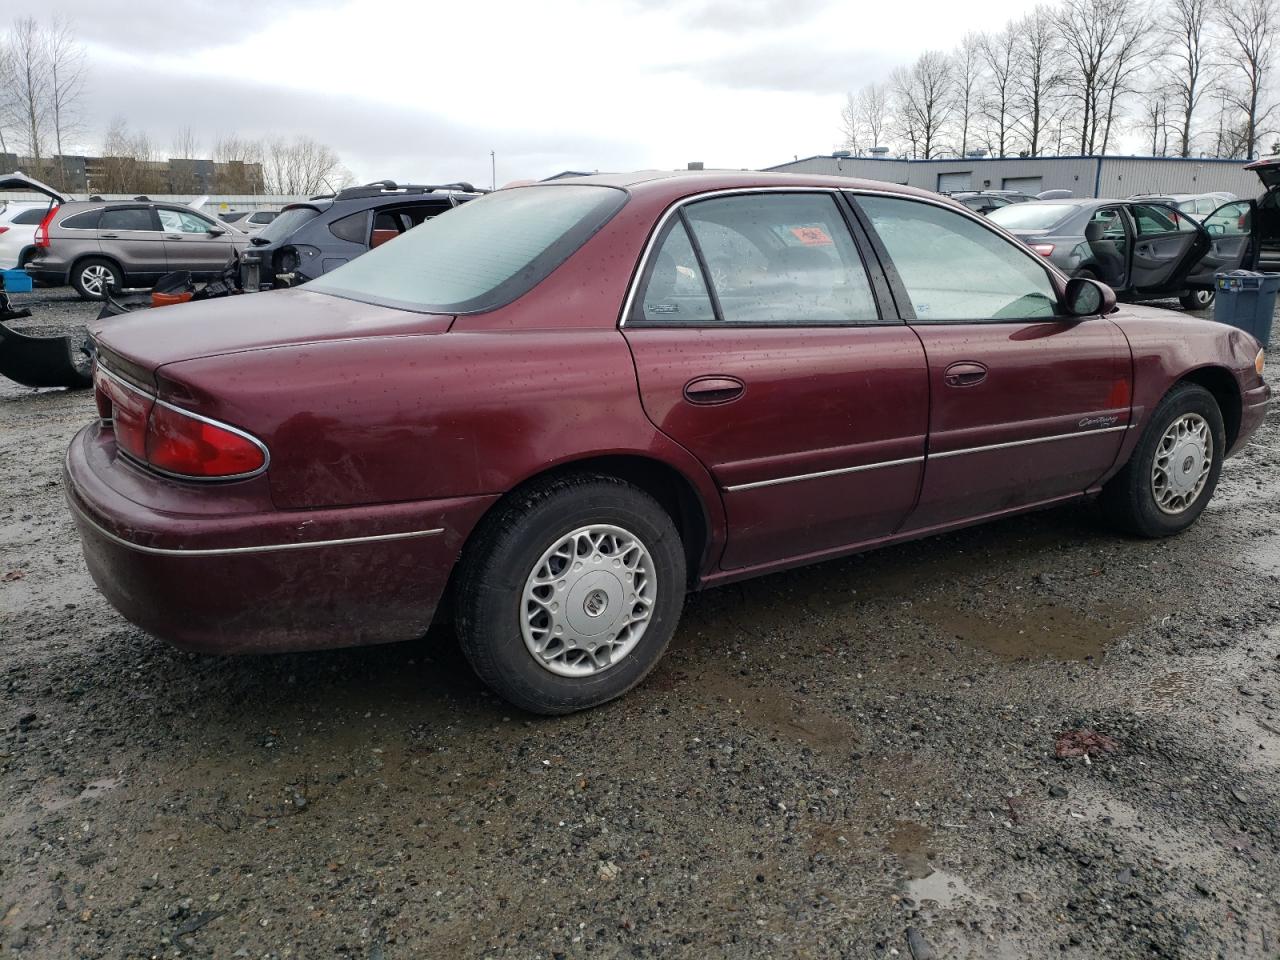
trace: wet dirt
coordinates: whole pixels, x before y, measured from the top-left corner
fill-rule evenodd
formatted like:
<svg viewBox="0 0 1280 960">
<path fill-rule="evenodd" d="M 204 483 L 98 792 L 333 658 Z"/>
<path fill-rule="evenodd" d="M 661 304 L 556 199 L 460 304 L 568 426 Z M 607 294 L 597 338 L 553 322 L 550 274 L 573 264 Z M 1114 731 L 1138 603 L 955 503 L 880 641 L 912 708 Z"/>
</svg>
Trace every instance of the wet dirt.
<svg viewBox="0 0 1280 960">
<path fill-rule="evenodd" d="M 93 415 L 91 396 L 0 387 L 0 950 L 19 957 L 681 958 L 904 957 L 923 944 L 939 958 L 1276 958 L 1280 948 L 1280 413 L 1225 467 L 1217 496 L 1198 525 L 1175 539 L 1149 543 L 1115 536 L 1090 505 L 1068 507 L 692 596 L 679 632 L 652 679 L 623 700 L 587 714 L 551 720 L 524 717 L 475 682 L 445 629 L 413 644 L 308 655 L 223 659 L 180 654 L 126 624 L 94 591 L 59 489 L 59 465 L 69 437 Z M 1118 746 L 1090 757 L 1056 758 L 1057 738 L 1071 730 L 1097 731 Z M 55 328 L 83 321 L 84 308 L 57 293 L 39 322 Z"/>
</svg>

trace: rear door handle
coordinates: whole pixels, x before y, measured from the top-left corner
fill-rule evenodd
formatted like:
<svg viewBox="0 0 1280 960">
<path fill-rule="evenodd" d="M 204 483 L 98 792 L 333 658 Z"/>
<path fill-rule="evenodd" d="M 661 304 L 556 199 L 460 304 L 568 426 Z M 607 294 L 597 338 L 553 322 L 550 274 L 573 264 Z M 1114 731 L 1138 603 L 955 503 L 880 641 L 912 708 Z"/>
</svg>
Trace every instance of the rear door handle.
<svg viewBox="0 0 1280 960">
<path fill-rule="evenodd" d="M 958 362 L 947 367 L 944 376 L 944 381 L 947 386 L 954 387 L 962 387 L 976 385 L 985 380 L 987 375 L 987 369 L 984 365 L 974 362 Z"/>
<path fill-rule="evenodd" d="M 117 239 L 118 235 L 114 233 L 101 233 L 99 235 L 100 239 Z"/>
<path fill-rule="evenodd" d="M 731 402 L 742 396 L 746 389 L 743 382 L 734 377 L 706 376 L 693 379 L 684 386 L 683 395 L 688 402 L 699 405 L 713 405 Z"/>
</svg>

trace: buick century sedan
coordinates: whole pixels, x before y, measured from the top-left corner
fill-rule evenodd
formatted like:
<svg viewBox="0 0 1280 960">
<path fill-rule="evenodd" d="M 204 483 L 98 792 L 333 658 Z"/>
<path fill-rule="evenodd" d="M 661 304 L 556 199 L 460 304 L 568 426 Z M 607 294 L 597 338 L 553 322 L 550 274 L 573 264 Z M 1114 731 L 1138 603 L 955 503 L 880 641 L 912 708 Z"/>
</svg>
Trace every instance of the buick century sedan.
<svg viewBox="0 0 1280 960">
<path fill-rule="evenodd" d="M 297 289 L 127 314 L 95 328 L 97 419 L 74 438 L 65 464 L 67 492 L 91 573 L 103 593 L 129 621 L 183 648 L 223 654 L 315 649 L 413 639 L 446 613 L 475 672 L 505 699 L 534 712 L 562 713 L 602 704 L 637 685 L 655 665 L 675 630 L 687 592 L 1096 495 L 1118 528 L 1147 538 L 1174 535 L 1196 521 L 1212 495 L 1223 465 L 1260 424 L 1269 398 L 1260 343 L 1234 327 L 1141 306 L 1118 307 L 1110 289 L 1094 279 L 1070 278 L 1000 228 L 944 197 L 878 182 L 754 173 L 646 174 L 593 177 L 506 189 L 468 203 Z"/>
</svg>

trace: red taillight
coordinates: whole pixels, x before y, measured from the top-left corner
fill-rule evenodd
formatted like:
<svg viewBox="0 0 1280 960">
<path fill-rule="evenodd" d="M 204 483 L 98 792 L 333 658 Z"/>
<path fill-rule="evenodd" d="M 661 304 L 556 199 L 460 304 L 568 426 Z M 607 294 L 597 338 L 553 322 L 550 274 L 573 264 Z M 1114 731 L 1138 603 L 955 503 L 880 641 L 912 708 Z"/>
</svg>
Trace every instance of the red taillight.
<svg viewBox="0 0 1280 960">
<path fill-rule="evenodd" d="M 224 478 L 254 473 L 266 465 L 265 450 L 260 444 L 241 432 L 194 416 L 162 403 L 157 403 L 151 413 L 146 446 L 146 460 L 151 466 L 166 472 L 194 478 Z"/>
<path fill-rule="evenodd" d="M 37 227 L 34 237 L 35 246 L 39 248 L 48 248 L 50 244 L 48 228 L 59 208 L 57 205 L 50 207 L 45 216 Z"/>
<path fill-rule="evenodd" d="M 1053 244 L 1040 243 L 1030 245 L 1032 250 L 1043 257 L 1050 257 L 1055 247 Z"/>
<path fill-rule="evenodd" d="M 7 232 L 10 228 L 7 226 L 0 226 L 0 235 L 1 235 Z"/>
<path fill-rule="evenodd" d="M 95 401 L 99 416 L 113 427 L 117 446 L 130 457 L 167 473 L 195 479 L 222 479 L 255 473 L 265 467 L 267 460 L 265 447 L 248 435 L 234 428 L 201 418 L 160 401 L 143 390 L 128 384 L 98 367 L 94 369 Z"/>
</svg>

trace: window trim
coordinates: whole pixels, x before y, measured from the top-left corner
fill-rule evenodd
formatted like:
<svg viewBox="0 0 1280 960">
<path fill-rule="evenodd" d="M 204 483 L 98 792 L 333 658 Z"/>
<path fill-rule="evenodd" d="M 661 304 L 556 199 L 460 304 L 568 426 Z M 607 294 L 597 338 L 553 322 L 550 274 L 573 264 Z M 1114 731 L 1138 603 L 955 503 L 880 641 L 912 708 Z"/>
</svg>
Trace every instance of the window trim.
<svg viewBox="0 0 1280 960">
<path fill-rule="evenodd" d="M 922 325 L 1079 322 L 1082 318 L 1063 314 L 1046 317 L 984 319 L 923 319 L 916 317 L 908 292 L 892 259 L 865 212 L 857 202 L 858 197 L 886 198 L 923 203 L 940 208 L 968 219 L 999 237 L 1045 272 L 1060 307 L 1068 279 L 1057 267 L 1035 252 L 1014 236 L 987 219 L 958 203 L 936 201 L 931 198 L 893 191 L 843 188 L 853 212 L 881 262 L 889 283 L 901 322 Z"/>
<path fill-rule="evenodd" d="M 885 297 L 888 285 L 877 253 L 866 245 L 868 241 L 862 226 L 851 216 L 847 202 L 842 202 L 845 189 L 838 187 L 808 186 L 760 186 L 712 190 L 679 198 L 665 209 L 652 228 L 632 276 L 619 315 L 617 327 L 653 328 L 722 329 L 790 329 L 825 328 L 845 329 L 903 325 L 905 321 L 888 308 L 894 304 Z M 669 224 L 674 217 L 683 225 L 703 273 L 703 282 L 717 317 L 722 317 L 717 294 L 711 281 L 697 240 L 687 222 L 682 208 L 699 201 L 734 196 L 768 194 L 772 193 L 823 195 L 831 197 L 862 262 L 879 319 L 875 321 L 840 323 L 767 323 L 717 320 L 710 323 L 691 323 L 682 320 L 662 321 L 633 316 L 639 292 L 647 283 L 655 258 L 655 253 L 670 231 Z"/>
</svg>

